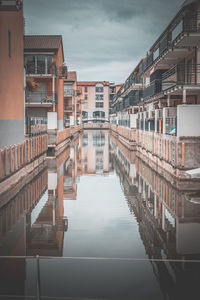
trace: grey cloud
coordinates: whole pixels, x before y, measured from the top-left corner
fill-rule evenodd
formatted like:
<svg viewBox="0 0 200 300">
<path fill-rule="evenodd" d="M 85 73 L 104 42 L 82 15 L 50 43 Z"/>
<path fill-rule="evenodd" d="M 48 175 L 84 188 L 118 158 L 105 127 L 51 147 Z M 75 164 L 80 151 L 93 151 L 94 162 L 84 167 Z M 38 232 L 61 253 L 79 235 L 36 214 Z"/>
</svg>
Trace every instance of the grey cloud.
<svg viewBox="0 0 200 300">
<path fill-rule="evenodd" d="M 129 76 L 124 72 L 131 72 L 136 64 L 146 53 L 156 39 L 178 10 L 182 0 L 123 0 L 52 0 L 24 0 L 24 13 L 26 21 L 26 26 L 25 30 L 26 34 L 62 34 L 63 38 L 65 54 L 65 58 L 69 67 L 77 70 L 79 80 L 92 80 L 98 76 L 107 80 L 120 82 L 125 79 L 124 76 Z"/>
</svg>

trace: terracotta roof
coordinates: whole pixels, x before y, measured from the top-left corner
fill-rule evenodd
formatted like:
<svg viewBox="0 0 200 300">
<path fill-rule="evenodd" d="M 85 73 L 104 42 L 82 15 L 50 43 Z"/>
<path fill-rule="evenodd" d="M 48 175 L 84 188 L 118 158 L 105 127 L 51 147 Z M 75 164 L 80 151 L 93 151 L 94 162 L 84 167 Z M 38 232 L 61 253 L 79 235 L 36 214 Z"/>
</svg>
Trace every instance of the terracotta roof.
<svg viewBox="0 0 200 300">
<path fill-rule="evenodd" d="M 66 81 L 65 79 L 65 83 L 67 81 L 76 81 L 77 80 L 77 76 L 76 71 L 71 71 L 67 73 L 69 74 L 68 75 Z"/>
<path fill-rule="evenodd" d="M 103 84 L 104 86 L 108 86 L 111 84 L 107 81 L 80 81 L 76 83 L 78 84 L 76 85 L 81 86 L 95 86 L 97 84 Z"/>
<path fill-rule="evenodd" d="M 62 36 L 60 35 L 28 35 L 24 37 L 24 49 L 27 50 L 54 50 L 54 51 L 59 49 L 60 44 L 62 41 Z"/>
</svg>

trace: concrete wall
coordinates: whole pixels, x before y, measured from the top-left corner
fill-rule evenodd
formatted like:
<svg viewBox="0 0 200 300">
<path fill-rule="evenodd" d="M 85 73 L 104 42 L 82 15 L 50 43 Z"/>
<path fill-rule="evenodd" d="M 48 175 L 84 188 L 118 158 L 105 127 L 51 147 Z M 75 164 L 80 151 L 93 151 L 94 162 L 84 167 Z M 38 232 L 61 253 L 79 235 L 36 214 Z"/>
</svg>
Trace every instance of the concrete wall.
<svg viewBox="0 0 200 300">
<path fill-rule="evenodd" d="M 177 108 L 177 136 L 180 137 L 195 137 L 199 136 L 200 138 L 200 105 L 179 105 Z"/>
<path fill-rule="evenodd" d="M 0 11 L 0 76 L 0 121 L 1 119 L 0 128 L 0 135 L 1 147 L 5 145 L 9 145 L 23 140 L 24 130 L 24 65 L 23 50 L 24 46 L 23 41 L 23 25 L 23 10 L 21 9 L 18 11 Z M 9 31 L 10 33 L 10 54 L 9 51 Z M 13 133 L 11 132 L 13 128 Z"/>
<path fill-rule="evenodd" d="M 130 128 L 136 128 L 137 124 L 137 120 L 138 116 L 137 114 L 131 114 L 130 117 Z"/>
<path fill-rule="evenodd" d="M 0 118 L 0 149 L 2 149 L 6 146 L 7 147 L 11 145 L 18 144 L 18 143 L 23 141 L 24 139 L 24 120 L 1 120 Z"/>
</svg>

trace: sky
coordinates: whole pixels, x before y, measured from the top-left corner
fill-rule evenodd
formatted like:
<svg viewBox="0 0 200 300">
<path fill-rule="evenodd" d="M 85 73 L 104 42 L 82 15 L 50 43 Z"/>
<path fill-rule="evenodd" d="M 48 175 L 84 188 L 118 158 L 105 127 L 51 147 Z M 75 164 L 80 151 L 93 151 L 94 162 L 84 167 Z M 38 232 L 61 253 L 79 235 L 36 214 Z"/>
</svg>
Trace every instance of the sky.
<svg viewBox="0 0 200 300">
<path fill-rule="evenodd" d="M 139 62 L 141 58 L 145 57 L 147 52 L 178 11 L 184 0 L 79 0 L 24 0 L 25 35 L 38 34 L 61 34 L 63 38 L 65 60 L 69 71 L 77 71 L 78 81 L 108 81 L 118 83 L 123 83 Z"/>
</svg>

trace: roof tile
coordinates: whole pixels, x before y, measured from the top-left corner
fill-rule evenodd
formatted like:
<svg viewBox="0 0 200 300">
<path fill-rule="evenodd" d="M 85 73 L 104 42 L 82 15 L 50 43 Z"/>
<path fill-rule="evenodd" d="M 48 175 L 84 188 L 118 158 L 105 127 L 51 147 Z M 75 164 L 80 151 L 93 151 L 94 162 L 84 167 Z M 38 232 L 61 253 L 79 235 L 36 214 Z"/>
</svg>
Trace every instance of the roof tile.
<svg viewBox="0 0 200 300">
<path fill-rule="evenodd" d="M 58 50 L 61 42 L 62 40 L 62 36 L 60 35 L 28 35 L 24 37 L 24 49 L 27 50 Z"/>
</svg>

